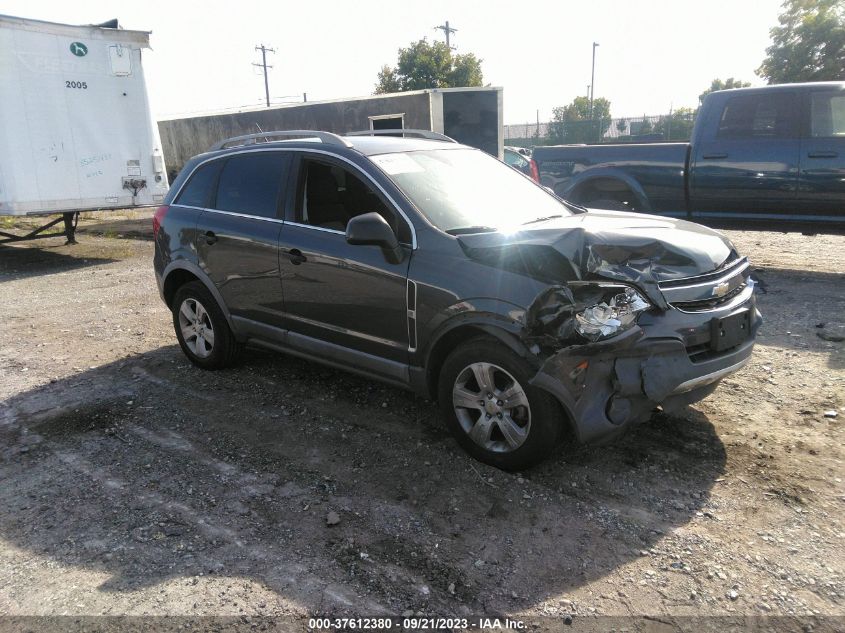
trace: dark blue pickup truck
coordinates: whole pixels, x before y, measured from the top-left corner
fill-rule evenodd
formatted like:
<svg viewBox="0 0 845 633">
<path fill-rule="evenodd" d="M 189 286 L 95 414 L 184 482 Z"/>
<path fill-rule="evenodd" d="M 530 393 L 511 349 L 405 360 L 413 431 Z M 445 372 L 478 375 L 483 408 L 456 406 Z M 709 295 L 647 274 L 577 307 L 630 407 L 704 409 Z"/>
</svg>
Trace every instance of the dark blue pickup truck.
<svg viewBox="0 0 845 633">
<path fill-rule="evenodd" d="M 845 231 L 845 82 L 791 84 L 714 92 L 707 96 L 698 115 L 690 143 L 668 143 L 548 146 L 535 148 L 533 156 L 539 168 L 541 183 L 562 197 L 587 207 L 637 211 L 695 220 L 699 222 L 751 227 L 795 228 L 839 232 Z"/>
</svg>

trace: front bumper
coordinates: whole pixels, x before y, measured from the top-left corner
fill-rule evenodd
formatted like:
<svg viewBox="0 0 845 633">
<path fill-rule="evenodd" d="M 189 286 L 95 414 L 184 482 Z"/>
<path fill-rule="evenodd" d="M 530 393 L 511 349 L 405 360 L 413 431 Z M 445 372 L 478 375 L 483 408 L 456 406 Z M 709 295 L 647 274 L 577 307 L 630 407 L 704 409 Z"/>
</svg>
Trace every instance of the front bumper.
<svg viewBox="0 0 845 633">
<path fill-rule="evenodd" d="M 713 392 L 721 379 L 743 367 L 750 360 L 756 334 L 762 322 L 751 287 L 723 309 L 695 313 L 671 309 L 658 314 L 644 313 L 639 319 L 637 328 L 606 341 L 568 347 L 547 358 L 531 383 L 553 394 L 566 410 L 580 441 L 591 442 L 614 436 L 633 424 L 647 419 L 658 404 L 669 410 L 700 400 Z M 724 351 L 712 351 L 710 343 L 711 321 L 734 315 L 745 310 L 750 311 L 749 336 L 737 345 Z"/>
</svg>

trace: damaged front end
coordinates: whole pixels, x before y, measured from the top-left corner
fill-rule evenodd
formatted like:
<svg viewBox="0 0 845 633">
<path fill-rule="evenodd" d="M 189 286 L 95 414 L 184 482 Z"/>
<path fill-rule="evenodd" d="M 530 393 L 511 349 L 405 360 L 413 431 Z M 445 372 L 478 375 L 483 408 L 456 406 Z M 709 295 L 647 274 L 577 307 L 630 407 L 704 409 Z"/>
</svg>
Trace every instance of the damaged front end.
<svg viewBox="0 0 845 633">
<path fill-rule="evenodd" d="M 701 226 L 626 214 L 590 214 L 560 221 L 568 224 L 506 237 L 495 235 L 461 238 L 466 252 L 473 259 L 537 279 L 555 279 L 526 308 L 520 339 L 539 368 L 531 383 L 555 395 L 567 411 L 581 441 L 593 441 L 614 436 L 632 424 L 647 419 L 657 406 L 670 409 L 700 400 L 713 392 L 720 380 L 748 362 L 762 318 L 756 308 L 750 266 L 723 236 Z"/>
<path fill-rule="evenodd" d="M 582 442 L 612 437 L 631 425 L 646 420 L 658 405 L 668 410 L 700 400 L 712 392 L 723 377 L 741 368 L 750 358 L 755 333 L 761 322 L 753 298 L 753 282 L 749 280 L 740 293 L 715 310 L 685 312 L 671 307 L 664 311 L 651 304 L 634 287 L 601 282 L 574 282 L 567 285 L 550 287 L 539 295 L 527 310 L 522 340 L 541 364 L 531 383 L 554 394 L 567 411 Z M 728 344 L 722 339 L 732 337 Z"/>
</svg>

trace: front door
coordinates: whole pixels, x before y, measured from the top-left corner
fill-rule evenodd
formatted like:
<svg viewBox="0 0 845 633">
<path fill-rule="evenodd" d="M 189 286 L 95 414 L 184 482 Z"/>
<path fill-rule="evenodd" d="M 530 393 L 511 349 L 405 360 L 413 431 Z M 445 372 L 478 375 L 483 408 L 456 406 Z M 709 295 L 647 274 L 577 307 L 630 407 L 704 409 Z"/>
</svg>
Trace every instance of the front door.
<svg viewBox="0 0 845 633">
<path fill-rule="evenodd" d="M 259 323 L 281 327 L 283 308 L 282 287 L 279 278 L 278 239 L 283 223 L 281 208 L 283 184 L 289 173 L 290 153 L 266 150 L 239 153 L 225 159 L 220 169 L 216 194 L 198 220 L 197 233 L 197 248 L 200 265 L 218 289 L 239 328 L 248 333 Z"/>
<path fill-rule="evenodd" d="M 410 242 L 410 229 L 391 204 L 357 168 L 338 159 L 303 152 L 298 167 L 298 185 L 292 220 L 285 223 L 281 233 L 279 257 L 290 346 L 299 347 L 312 354 L 358 365 L 360 369 L 402 380 L 409 357 L 408 324 L 406 297 L 407 272 L 412 251 L 409 245 L 403 246 L 404 258 L 399 264 L 389 263 L 378 246 L 354 246 L 347 243 L 345 237 L 346 224 L 351 217 L 369 212 L 379 212 L 396 231 L 401 242 Z"/>
</svg>

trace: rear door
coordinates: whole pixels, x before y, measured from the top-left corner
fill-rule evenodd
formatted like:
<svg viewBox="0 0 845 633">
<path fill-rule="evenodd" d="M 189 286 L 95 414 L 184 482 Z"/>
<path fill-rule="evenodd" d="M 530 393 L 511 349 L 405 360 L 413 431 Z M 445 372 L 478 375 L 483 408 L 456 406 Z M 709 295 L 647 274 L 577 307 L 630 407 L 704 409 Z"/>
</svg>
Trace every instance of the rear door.
<svg viewBox="0 0 845 633">
<path fill-rule="evenodd" d="M 738 93 L 726 99 L 721 110 L 698 141 L 693 159 L 690 192 L 690 206 L 694 217 L 736 218 L 749 217 L 766 218 L 794 213 L 797 197 L 800 140 L 799 129 L 799 101 L 796 92 L 776 91 L 746 94 Z"/>
<path fill-rule="evenodd" d="M 826 90 L 811 90 L 808 95 L 809 105 L 809 128 L 801 143 L 799 207 L 803 216 L 832 216 L 840 219 L 845 218 L 845 90 Z"/>
<path fill-rule="evenodd" d="M 408 307 L 406 300 L 407 272 L 412 251 L 411 229 L 390 200 L 360 169 L 341 159 L 321 154 L 302 152 L 297 160 L 298 172 L 296 200 L 280 237 L 280 258 L 290 345 L 316 355 L 359 367 L 392 379 L 405 380 L 409 353 Z M 398 264 L 389 263 L 378 246 L 351 245 L 346 242 L 345 229 L 350 218 L 368 212 L 379 212 L 394 229 L 403 245 L 404 259 Z"/>
<path fill-rule="evenodd" d="M 289 173 L 290 153 L 277 150 L 255 150 L 234 154 L 221 160 L 215 194 L 197 223 L 197 248 L 200 265 L 218 289 L 233 317 L 246 332 L 252 331 L 260 324 L 282 326 L 283 300 L 278 255 L 278 239 L 282 224 L 282 201 Z"/>
</svg>

